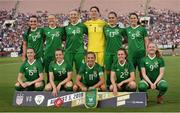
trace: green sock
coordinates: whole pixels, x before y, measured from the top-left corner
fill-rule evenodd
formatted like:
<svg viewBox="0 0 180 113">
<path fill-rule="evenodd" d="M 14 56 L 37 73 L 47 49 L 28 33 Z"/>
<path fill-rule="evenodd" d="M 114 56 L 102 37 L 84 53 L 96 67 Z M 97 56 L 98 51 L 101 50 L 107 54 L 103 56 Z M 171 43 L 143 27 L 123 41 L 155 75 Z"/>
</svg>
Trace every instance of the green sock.
<svg viewBox="0 0 180 113">
<path fill-rule="evenodd" d="M 106 80 L 107 87 L 108 86 L 112 85 L 111 84 L 110 78 L 110 74 L 106 74 L 107 79 Z"/>
</svg>

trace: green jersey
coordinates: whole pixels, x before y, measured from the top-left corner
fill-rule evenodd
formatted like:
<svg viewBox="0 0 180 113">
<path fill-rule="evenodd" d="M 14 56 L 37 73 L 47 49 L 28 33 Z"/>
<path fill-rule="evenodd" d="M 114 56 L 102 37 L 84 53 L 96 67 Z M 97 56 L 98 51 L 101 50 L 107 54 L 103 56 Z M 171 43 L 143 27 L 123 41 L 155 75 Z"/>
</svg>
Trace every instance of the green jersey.
<svg viewBox="0 0 180 113">
<path fill-rule="evenodd" d="M 134 28 L 130 26 L 131 27 L 126 28 L 126 32 L 128 39 L 128 54 L 129 58 L 138 57 L 139 57 L 140 54 L 140 58 L 143 53 L 144 55 L 145 49 L 145 42 L 144 40 L 147 35 L 147 31 L 144 27 L 140 26 L 138 26 Z"/>
<path fill-rule="evenodd" d="M 96 84 L 100 81 L 100 77 L 103 76 L 103 70 L 101 66 L 99 64 L 95 63 L 96 64 L 92 67 L 89 67 L 87 64 L 83 64 L 80 69 L 79 74 L 80 75 L 82 80 L 84 82 L 84 86 L 85 85 L 89 87 L 92 86 Z"/>
<path fill-rule="evenodd" d="M 43 30 L 40 28 L 38 28 L 34 31 L 31 30 L 28 35 L 26 31 L 23 35 L 23 39 L 27 44 L 27 48 L 33 48 L 36 54 L 36 59 L 41 58 L 39 57 L 43 57 Z"/>
<path fill-rule="evenodd" d="M 78 23 L 74 25 L 70 24 L 69 25 L 65 27 L 66 35 L 66 52 L 73 53 L 78 53 L 76 52 L 83 53 L 84 53 L 84 34 L 87 34 L 87 30 L 86 26 L 82 23 Z"/>
<path fill-rule="evenodd" d="M 54 81 L 60 81 L 60 82 L 67 78 L 67 73 L 72 71 L 72 67 L 69 65 L 64 61 L 60 64 L 58 63 L 54 63 L 56 62 L 52 61 L 49 66 L 49 72 L 53 72 L 54 77 Z"/>
<path fill-rule="evenodd" d="M 45 53 L 45 56 L 50 56 L 54 57 L 54 56 L 56 49 L 62 49 L 62 43 L 63 37 L 65 34 L 64 28 L 60 28 L 60 27 L 53 28 L 47 27 L 48 28 L 44 28 L 44 32 L 46 41 L 45 51 L 44 55 Z"/>
<path fill-rule="evenodd" d="M 35 60 L 31 63 L 27 60 L 21 65 L 20 70 L 19 72 L 24 74 L 25 77 L 27 81 L 33 81 L 39 78 L 39 74 L 42 73 L 43 73 L 43 69 L 42 65 L 39 61 Z"/>
<path fill-rule="evenodd" d="M 151 81 L 151 82 L 155 82 L 160 73 L 160 68 L 164 67 L 165 65 L 163 58 L 159 58 L 157 57 L 151 58 L 148 56 L 144 57 L 141 61 L 141 68 L 145 68 L 146 72 L 146 74 Z"/>
<path fill-rule="evenodd" d="M 129 62 L 125 61 L 124 64 L 120 64 L 118 61 L 114 63 L 111 70 L 114 72 L 115 72 L 116 76 L 116 83 L 119 83 L 129 78 L 130 78 L 130 73 L 135 71 L 134 67 L 132 63 L 132 62 L 127 61 Z"/>
<path fill-rule="evenodd" d="M 111 53 L 116 54 L 118 50 L 118 49 L 122 47 L 122 41 L 124 36 L 126 36 L 126 34 L 125 29 L 119 28 L 117 24 L 115 27 L 112 27 L 108 25 L 107 24 L 104 28 L 104 32 L 106 41 L 106 53 Z"/>
</svg>

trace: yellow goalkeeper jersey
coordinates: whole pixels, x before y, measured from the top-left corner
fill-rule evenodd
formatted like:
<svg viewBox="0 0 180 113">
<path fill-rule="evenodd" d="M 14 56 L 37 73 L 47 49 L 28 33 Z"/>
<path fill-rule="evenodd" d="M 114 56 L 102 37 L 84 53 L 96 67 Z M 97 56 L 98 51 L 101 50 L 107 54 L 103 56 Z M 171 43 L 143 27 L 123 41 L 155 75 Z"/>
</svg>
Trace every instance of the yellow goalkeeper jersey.
<svg viewBox="0 0 180 113">
<path fill-rule="evenodd" d="M 100 52 L 104 51 L 105 45 L 105 39 L 103 31 L 103 28 L 106 24 L 106 22 L 100 19 L 96 19 L 98 20 L 93 21 L 95 20 L 90 20 L 85 22 L 84 24 L 87 26 L 88 30 L 88 51 L 96 52 Z"/>
</svg>

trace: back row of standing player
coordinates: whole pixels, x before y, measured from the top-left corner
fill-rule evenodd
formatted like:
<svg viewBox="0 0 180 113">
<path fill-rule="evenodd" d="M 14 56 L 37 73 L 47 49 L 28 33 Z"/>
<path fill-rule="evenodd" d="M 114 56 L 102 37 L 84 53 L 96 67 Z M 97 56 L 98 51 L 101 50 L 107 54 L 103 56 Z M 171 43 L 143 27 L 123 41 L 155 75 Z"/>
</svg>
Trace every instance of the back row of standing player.
<svg viewBox="0 0 180 113">
<path fill-rule="evenodd" d="M 84 43 L 84 34 L 88 34 L 88 45 L 87 50 L 95 53 L 97 63 L 105 67 L 107 77 L 106 82 L 107 86 L 110 86 L 111 83 L 110 78 L 110 72 L 112 68 L 112 64 L 117 60 L 117 51 L 122 47 L 123 39 L 127 37 L 128 41 L 128 60 L 134 64 L 134 67 L 138 67 L 140 71 L 140 60 L 146 55 L 146 51 L 148 42 L 147 32 L 145 28 L 139 25 L 139 22 L 137 14 L 133 13 L 130 14 L 130 27 L 123 29 L 118 27 L 117 22 L 117 14 L 114 12 L 110 12 L 108 15 L 108 23 L 100 19 L 100 12 L 98 7 L 91 7 L 90 12 L 91 20 L 87 21 L 84 23 L 79 22 L 79 13 L 74 10 L 69 12 L 69 18 L 70 22 L 67 26 L 63 27 L 58 27 L 56 21 L 57 21 L 54 15 L 48 16 L 49 27 L 41 29 L 42 28 L 37 28 L 38 20 L 35 16 L 30 17 L 29 22 L 30 27 L 28 31 L 24 34 L 23 49 L 23 59 L 25 59 L 26 51 L 27 48 L 34 48 L 36 55 L 36 59 L 43 60 L 43 62 L 45 67 L 45 71 L 48 75 L 50 62 L 54 60 L 55 57 L 54 54 L 57 48 L 62 48 L 62 41 L 65 36 L 65 40 L 66 44 L 65 51 L 65 61 L 71 66 L 73 66 L 73 61 L 75 64 L 76 72 L 79 72 L 80 67 L 84 59 L 85 54 Z M 45 43 L 46 41 L 44 53 L 43 55 L 43 51 L 44 38 L 45 36 Z"/>
<path fill-rule="evenodd" d="M 117 24 L 117 14 L 114 12 L 110 12 L 108 15 L 108 23 L 100 19 L 100 13 L 99 8 L 95 6 L 90 8 L 90 12 L 91 20 L 87 21 L 84 23 L 79 22 L 79 13 L 74 10 L 69 12 L 69 18 L 70 22 L 68 26 L 62 27 L 57 27 L 57 21 L 54 15 L 48 16 L 49 27 L 43 28 L 38 28 L 38 19 L 34 16 L 30 17 L 29 22 L 29 27 L 28 31 L 24 33 L 23 40 L 23 61 L 26 57 L 26 48 L 34 48 L 36 55 L 36 59 L 40 59 L 43 61 L 45 68 L 45 72 L 48 73 L 49 66 L 50 62 L 54 60 L 55 56 L 54 57 L 55 49 L 62 48 L 62 44 L 63 40 L 66 40 L 65 49 L 65 60 L 72 66 L 74 61 L 76 69 L 76 72 L 78 72 L 81 65 L 84 60 L 85 53 L 84 44 L 84 34 L 88 34 L 88 44 L 87 51 L 91 51 L 95 53 L 96 57 L 96 62 L 102 66 L 105 66 L 107 77 L 107 85 L 110 85 L 110 72 L 112 64 L 117 58 L 116 54 L 118 49 L 122 47 L 123 38 L 128 38 L 128 60 L 132 61 L 135 67 L 138 66 L 139 71 L 140 69 L 139 63 L 141 58 L 145 56 L 146 52 L 146 49 L 148 42 L 147 32 L 145 28 L 139 25 L 138 15 L 134 13 L 129 14 L 131 26 L 125 29 L 119 28 Z M 44 39 L 45 41 L 45 48 L 43 54 Z"/>
</svg>

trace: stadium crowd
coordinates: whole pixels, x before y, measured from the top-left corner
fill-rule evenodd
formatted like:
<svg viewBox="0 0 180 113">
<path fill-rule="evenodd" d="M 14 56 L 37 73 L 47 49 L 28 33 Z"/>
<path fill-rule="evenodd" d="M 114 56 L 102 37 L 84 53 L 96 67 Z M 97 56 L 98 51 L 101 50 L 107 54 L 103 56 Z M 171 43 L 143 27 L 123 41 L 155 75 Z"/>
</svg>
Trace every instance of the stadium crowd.
<svg viewBox="0 0 180 113">
<path fill-rule="evenodd" d="M 150 7 L 148 10 L 148 15 L 150 18 L 150 24 L 148 28 L 149 35 L 150 39 L 157 43 L 159 45 L 179 45 L 180 39 L 180 13 L 169 10 L 155 9 L 157 8 Z M 12 11 L 9 11 L 2 9 L 0 11 L 0 24 L 1 22 L 0 31 L 0 53 L 4 52 L 15 51 L 21 53 L 22 37 L 22 35 L 27 27 L 28 27 L 27 22 L 28 18 L 33 14 L 27 13 L 22 13 L 18 12 L 16 15 L 12 16 Z M 37 14 L 39 22 L 41 27 L 47 26 L 47 21 L 48 11 L 37 11 Z M 58 19 L 59 25 L 62 26 L 64 22 L 68 21 L 68 15 L 60 13 L 61 14 L 55 14 Z M 127 15 L 119 15 L 118 17 L 119 21 L 123 23 L 125 27 L 129 25 L 129 24 Z M 85 11 L 81 11 L 81 20 L 83 21 L 88 20 L 89 16 L 89 15 L 88 11 L 84 10 Z M 9 24 L 2 25 L 7 20 L 12 20 L 10 19 L 15 19 L 15 23 L 11 28 Z M 143 13 L 139 11 L 135 12 L 141 17 L 145 13 Z M 107 17 L 103 17 L 104 19 Z"/>
</svg>

